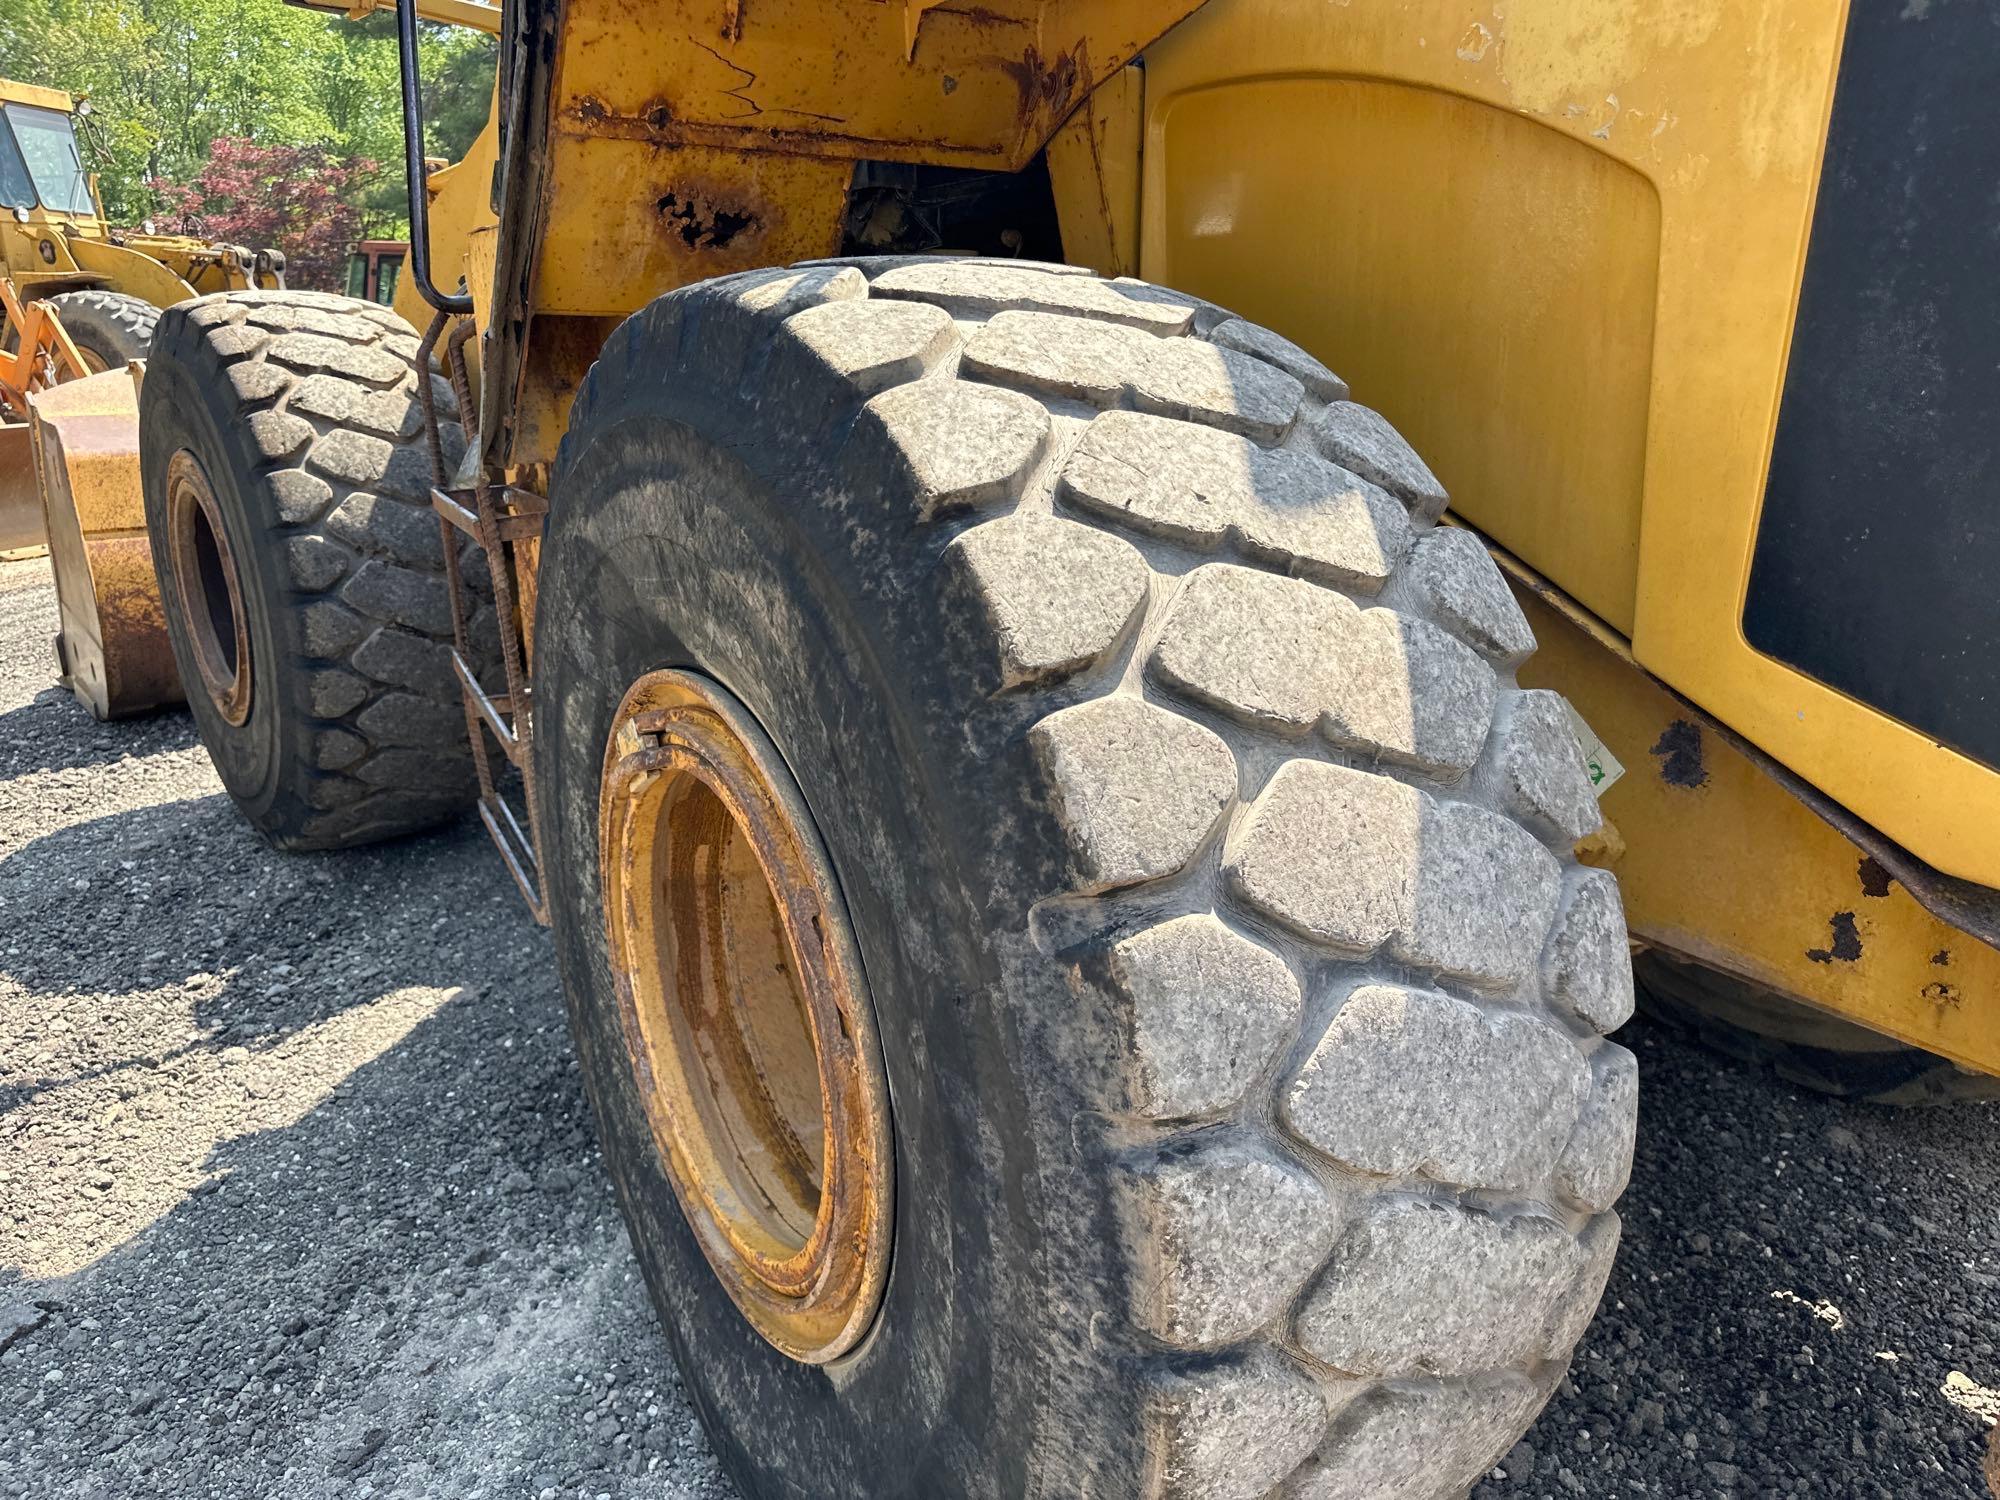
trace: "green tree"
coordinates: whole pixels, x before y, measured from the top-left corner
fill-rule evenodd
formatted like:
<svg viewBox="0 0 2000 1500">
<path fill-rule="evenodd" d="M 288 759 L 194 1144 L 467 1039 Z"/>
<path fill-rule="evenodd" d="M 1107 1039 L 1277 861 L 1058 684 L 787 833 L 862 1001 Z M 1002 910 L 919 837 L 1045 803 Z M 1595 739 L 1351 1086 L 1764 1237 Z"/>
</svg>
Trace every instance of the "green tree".
<svg viewBox="0 0 2000 1500">
<path fill-rule="evenodd" d="M 335 160 L 373 159 L 382 170 L 350 188 L 368 233 L 391 237 L 405 232 L 401 126 L 394 17 L 384 12 L 356 22 L 270 0 L 9 0 L 0 13 L 0 76 L 89 95 L 94 112 L 86 135 L 109 213 L 116 222 L 136 222 L 161 206 L 153 183 L 190 183 L 221 136 L 263 145 L 313 147 Z M 460 156 L 485 121 L 496 51 L 484 34 L 425 24 L 420 39 L 433 155 Z"/>
</svg>

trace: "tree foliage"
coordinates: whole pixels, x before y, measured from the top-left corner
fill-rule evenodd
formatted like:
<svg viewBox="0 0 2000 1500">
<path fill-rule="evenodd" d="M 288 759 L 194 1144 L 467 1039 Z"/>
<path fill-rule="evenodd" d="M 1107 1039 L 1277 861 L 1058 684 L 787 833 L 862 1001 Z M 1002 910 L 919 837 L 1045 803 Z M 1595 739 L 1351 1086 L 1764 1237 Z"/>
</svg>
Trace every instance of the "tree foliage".
<svg viewBox="0 0 2000 1500">
<path fill-rule="evenodd" d="M 361 213 L 354 196 L 357 186 L 375 176 L 375 163 L 363 157 L 342 162 L 321 146 L 263 146 L 243 138 L 223 136 L 212 142 L 208 159 L 189 185 L 163 185 L 162 228 L 249 247 L 280 246 L 288 257 L 288 280 L 291 285 L 320 290 L 341 290 L 348 246 L 360 237 Z"/>
<path fill-rule="evenodd" d="M 93 108 L 84 143 L 113 221 L 131 224 L 157 213 L 203 177 L 218 139 L 266 147 L 311 148 L 325 164 L 380 163 L 379 169 L 343 177 L 342 198 L 358 212 L 358 231 L 385 238 L 406 234 L 401 114 L 394 16 L 383 12 L 356 22 L 272 0 L 5 0 L 0 6 L 0 76 L 90 96 Z M 420 31 L 431 154 L 458 158 L 484 123 L 492 86 L 495 52 L 490 38 L 468 30 L 423 24 Z"/>
</svg>

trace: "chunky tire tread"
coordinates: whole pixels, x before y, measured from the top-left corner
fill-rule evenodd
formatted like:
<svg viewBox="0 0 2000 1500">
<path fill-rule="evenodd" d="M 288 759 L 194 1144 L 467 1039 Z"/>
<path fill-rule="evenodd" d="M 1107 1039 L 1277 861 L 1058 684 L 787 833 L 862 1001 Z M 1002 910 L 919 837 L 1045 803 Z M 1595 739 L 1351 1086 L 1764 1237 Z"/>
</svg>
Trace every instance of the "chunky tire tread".
<svg viewBox="0 0 2000 1500">
<path fill-rule="evenodd" d="M 87 288 L 46 298 L 43 304 L 55 312 L 64 329 L 84 351 L 96 354 L 106 369 L 120 369 L 130 360 L 147 358 L 162 310 L 139 297 Z"/>
<path fill-rule="evenodd" d="M 422 829 L 457 813 L 477 792 L 464 714 L 449 656 L 453 638 L 440 526 L 428 500 L 432 475 L 412 361 L 420 341 L 387 307 L 305 291 L 249 291 L 195 299 L 161 314 L 157 356 L 180 361 L 201 381 L 227 391 L 258 456 L 254 474 L 242 476 L 261 527 L 247 545 L 280 561 L 284 650 L 277 669 L 259 673 L 255 693 L 274 692 L 311 733 L 281 772 L 288 791 L 252 820 L 276 846 L 294 849 L 344 848 Z M 432 374 L 448 468 L 464 451 L 455 398 L 447 382 Z M 499 656 L 490 607 L 475 616 L 475 652 L 484 677 Z M 468 546 L 460 554 L 468 587 L 486 589 L 480 554 Z"/>
<path fill-rule="evenodd" d="M 1435 527 L 1444 491 L 1402 440 L 1312 356 L 1195 298 L 1051 268 L 886 258 L 728 277 L 663 299 L 615 334 L 599 369 L 636 367 L 624 344 L 681 321 L 681 360 L 759 394 L 799 442 L 860 404 L 838 461 L 857 484 L 896 487 L 946 578 L 935 636 L 964 658 L 966 737 L 1024 736 L 1046 785 L 1045 817 L 1068 848 L 1068 881 L 1037 904 L 1031 934 L 1078 1002 L 1053 1050 L 1087 1079 L 1110 1176 L 1130 1302 L 1090 1330 L 1148 1389 L 1142 1492 L 1155 1500 L 1420 1500 L 1459 1493 L 1517 1439 L 1559 1379 L 1610 1271 L 1636 1110 L 1630 1054 L 1603 1038 L 1631 1009 L 1625 930 L 1614 884 L 1574 863 L 1570 843 L 1597 818 L 1579 753 L 1551 702 L 1513 681 L 1533 637 L 1484 549 Z M 573 439 L 606 394 L 593 374 L 575 404 Z"/>
</svg>

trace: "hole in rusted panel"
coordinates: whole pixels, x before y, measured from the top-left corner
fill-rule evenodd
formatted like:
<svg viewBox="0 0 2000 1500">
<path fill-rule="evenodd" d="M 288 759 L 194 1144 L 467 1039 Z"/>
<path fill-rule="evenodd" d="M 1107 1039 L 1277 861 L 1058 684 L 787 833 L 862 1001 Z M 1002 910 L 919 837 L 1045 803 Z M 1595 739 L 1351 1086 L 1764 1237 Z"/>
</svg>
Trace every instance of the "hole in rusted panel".
<svg viewBox="0 0 2000 1500">
<path fill-rule="evenodd" d="M 1836 961 L 1855 962 L 1862 956 L 1862 950 L 1855 914 L 1851 912 L 1836 912 L 1830 919 L 1830 947 L 1807 949 L 1806 956 L 1813 962 L 1825 964 Z"/>
<path fill-rule="evenodd" d="M 719 249 L 727 246 L 741 234 L 760 225 L 760 220 L 754 213 L 726 208 L 693 195 L 683 196 L 669 192 L 656 201 L 656 210 L 667 225 L 690 249 Z"/>
</svg>

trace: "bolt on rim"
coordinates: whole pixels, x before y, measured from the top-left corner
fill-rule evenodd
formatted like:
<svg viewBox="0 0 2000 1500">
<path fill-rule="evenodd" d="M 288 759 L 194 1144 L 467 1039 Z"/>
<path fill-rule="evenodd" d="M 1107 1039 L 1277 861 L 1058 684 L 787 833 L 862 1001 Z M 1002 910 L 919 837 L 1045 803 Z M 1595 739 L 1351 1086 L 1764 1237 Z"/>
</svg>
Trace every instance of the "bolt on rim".
<svg viewBox="0 0 2000 1500">
<path fill-rule="evenodd" d="M 167 526 L 180 612 L 191 642 L 202 686 L 225 721 L 239 727 L 249 716 L 252 688 L 250 643 L 244 599 L 226 530 L 206 474 L 192 453 L 181 449 L 170 461 L 167 477 Z"/>
<path fill-rule="evenodd" d="M 853 1348 L 866 1333 L 882 1300 L 889 1255 L 893 1163 L 886 1082 L 859 959 L 831 865 L 788 768 L 746 710 L 719 685 L 692 672 L 659 670 L 634 682 L 618 710 L 606 750 L 600 807 L 600 855 L 609 949 L 625 1036 L 643 1106 L 673 1189 L 703 1251 L 737 1307 L 767 1341 L 794 1360 L 823 1365 Z"/>
</svg>

